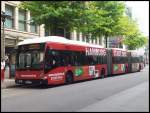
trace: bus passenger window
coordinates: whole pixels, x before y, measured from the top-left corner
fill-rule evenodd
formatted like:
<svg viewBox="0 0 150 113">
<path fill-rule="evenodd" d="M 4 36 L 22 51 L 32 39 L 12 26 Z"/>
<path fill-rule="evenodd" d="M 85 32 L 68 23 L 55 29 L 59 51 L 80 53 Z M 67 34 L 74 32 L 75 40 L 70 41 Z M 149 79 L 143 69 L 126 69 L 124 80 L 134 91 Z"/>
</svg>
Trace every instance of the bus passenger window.
<svg viewBox="0 0 150 113">
<path fill-rule="evenodd" d="M 54 61 L 53 59 L 52 64 L 55 65 L 56 63 L 55 59 Z"/>
</svg>

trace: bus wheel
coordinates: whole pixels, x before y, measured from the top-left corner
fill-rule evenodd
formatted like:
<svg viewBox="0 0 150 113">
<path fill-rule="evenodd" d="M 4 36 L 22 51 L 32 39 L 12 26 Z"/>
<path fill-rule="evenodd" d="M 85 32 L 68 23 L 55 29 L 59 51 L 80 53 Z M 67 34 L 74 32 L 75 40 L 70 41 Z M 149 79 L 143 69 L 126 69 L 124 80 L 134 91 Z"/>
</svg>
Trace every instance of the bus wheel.
<svg viewBox="0 0 150 113">
<path fill-rule="evenodd" d="M 73 81 L 73 73 L 70 71 L 66 73 L 65 79 L 65 83 L 68 84 L 73 83 L 74 79 Z"/>
<path fill-rule="evenodd" d="M 101 78 L 104 78 L 105 76 L 105 70 L 103 68 L 101 71 Z"/>
</svg>

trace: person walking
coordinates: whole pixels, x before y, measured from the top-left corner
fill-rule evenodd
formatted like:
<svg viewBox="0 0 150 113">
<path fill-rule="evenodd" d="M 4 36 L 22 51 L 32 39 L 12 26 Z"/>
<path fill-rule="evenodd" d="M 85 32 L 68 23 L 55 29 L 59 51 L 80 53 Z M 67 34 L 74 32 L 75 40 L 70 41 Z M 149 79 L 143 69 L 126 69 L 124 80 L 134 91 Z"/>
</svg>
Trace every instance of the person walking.
<svg viewBox="0 0 150 113">
<path fill-rule="evenodd" d="M 2 59 L 1 64 L 1 81 L 3 82 L 4 81 L 4 77 L 5 67 L 5 59 Z"/>
</svg>

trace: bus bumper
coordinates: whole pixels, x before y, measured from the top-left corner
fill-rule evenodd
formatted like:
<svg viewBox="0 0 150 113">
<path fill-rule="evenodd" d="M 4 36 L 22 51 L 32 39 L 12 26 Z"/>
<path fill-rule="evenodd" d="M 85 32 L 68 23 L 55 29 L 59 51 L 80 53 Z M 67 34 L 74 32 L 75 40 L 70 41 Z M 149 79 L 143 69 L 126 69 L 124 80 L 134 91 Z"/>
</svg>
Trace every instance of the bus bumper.
<svg viewBox="0 0 150 113">
<path fill-rule="evenodd" d="M 18 79 L 14 81 L 16 82 L 14 83 L 19 84 L 30 84 L 35 85 L 33 84 L 38 85 L 43 85 L 41 84 L 46 85 L 48 84 L 48 80 L 41 80 L 43 79 L 37 80 L 26 80 L 22 79 Z"/>
</svg>

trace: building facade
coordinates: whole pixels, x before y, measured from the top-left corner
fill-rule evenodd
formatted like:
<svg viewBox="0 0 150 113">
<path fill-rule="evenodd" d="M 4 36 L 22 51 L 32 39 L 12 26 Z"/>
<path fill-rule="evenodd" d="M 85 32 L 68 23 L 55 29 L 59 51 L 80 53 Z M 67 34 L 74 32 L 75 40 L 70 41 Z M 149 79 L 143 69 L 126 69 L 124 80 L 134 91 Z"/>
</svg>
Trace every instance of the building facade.
<svg viewBox="0 0 150 113">
<path fill-rule="evenodd" d="M 105 43 L 105 38 L 103 37 L 98 37 L 95 39 L 91 39 L 90 34 L 88 37 L 83 35 L 82 33 L 78 33 L 75 31 L 73 31 L 70 36 L 71 36 L 72 41 L 73 40 L 76 40 L 86 42 L 93 44 L 101 45 L 101 46 L 105 47 L 106 43 L 105 45 L 106 41 Z M 109 48 L 121 48 L 125 50 L 127 47 L 124 45 L 122 41 L 123 41 L 122 38 L 123 40 L 122 36 L 115 36 L 113 37 L 108 37 L 107 46 Z"/>
<path fill-rule="evenodd" d="M 44 36 L 44 27 L 45 26 L 41 25 L 40 26 L 33 23 L 33 21 L 31 24 L 32 16 L 30 13 L 30 11 L 22 10 L 17 7 L 20 3 L 20 1 L 1 1 L 1 13 L 4 12 L 6 13 L 4 14 L 11 16 L 11 18 L 6 18 L 4 25 L 4 37 L 3 34 L 3 27 L 1 27 L 1 57 L 5 57 L 4 55 L 8 56 L 10 58 L 10 62 L 14 64 L 15 60 L 13 60 L 14 58 L 14 54 L 13 56 L 15 46 L 18 42 L 28 38 L 32 38 L 42 36 Z M 3 26 L 2 21 L 1 22 L 1 26 Z M 5 38 L 3 42 L 2 38 Z M 6 47 L 3 47 L 4 46 Z"/>
<path fill-rule="evenodd" d="M 70 37 L 70 39 L 75 40 L 76 40 L 89 43 L 93 44 L 97 44 L 100 45 L 105 46 L 105 42 L 104 37 L 99 38 L 98 36 L 96 39 L 92 39 L 90 34 L 89 36 L 88 34 L 88 36 L 81 33 L 82 32 L 78 33 L 78 32 L 74 30 L 75 31 L 71 32 Z"/>
</svg>

